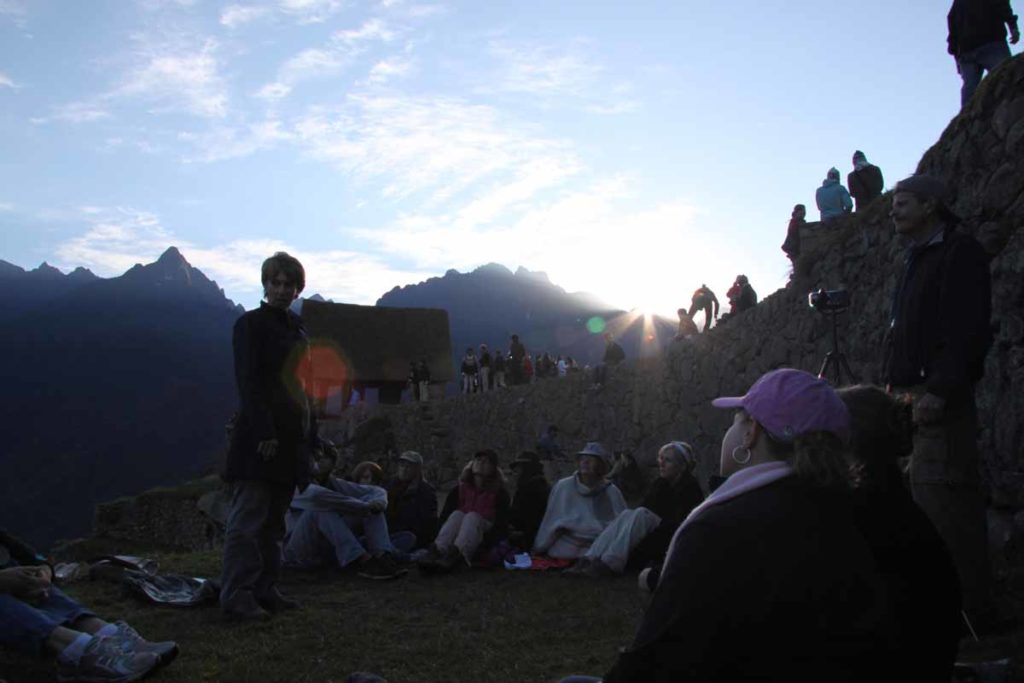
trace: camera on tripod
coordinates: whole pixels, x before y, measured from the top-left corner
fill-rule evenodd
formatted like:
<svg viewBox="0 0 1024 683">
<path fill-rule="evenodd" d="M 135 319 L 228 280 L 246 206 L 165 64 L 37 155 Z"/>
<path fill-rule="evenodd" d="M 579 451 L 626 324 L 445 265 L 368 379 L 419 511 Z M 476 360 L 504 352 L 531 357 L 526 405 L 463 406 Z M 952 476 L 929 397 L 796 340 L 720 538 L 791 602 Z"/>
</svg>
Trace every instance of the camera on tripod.
<svg viewBox="0 0 1024 683">
<path fill-rule="evenodd" d="M 821 313 L 839 312 L 849 308 L 851 300 L 849 290 L 842 289 L 838 290 L 826 290 L 823 288 L 816 291 L 813 291 L 808 294 L 808 304 Z"/>
</svg>

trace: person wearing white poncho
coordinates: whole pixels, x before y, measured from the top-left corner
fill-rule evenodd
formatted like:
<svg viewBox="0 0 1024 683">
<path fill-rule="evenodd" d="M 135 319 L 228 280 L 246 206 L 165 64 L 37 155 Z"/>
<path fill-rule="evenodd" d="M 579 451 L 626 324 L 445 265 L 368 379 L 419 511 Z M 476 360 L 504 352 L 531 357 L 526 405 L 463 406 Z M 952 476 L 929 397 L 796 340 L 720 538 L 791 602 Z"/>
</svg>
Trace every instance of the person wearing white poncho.
<svg viewBox="0 0 1024 683">
<path fill-rule="evenodd" d="M 582 556 L 601 533 L 627 506 L 619 489 L 605 479 L 611 460 L 611 455 L 600 443 L 590 442 L 577 455 L 578 470 L 572 475 L 558 481 L 552 489 L 545 514 L 534 543 L 533 553 L 559 559 L 576 559 Z"/>
</svg>

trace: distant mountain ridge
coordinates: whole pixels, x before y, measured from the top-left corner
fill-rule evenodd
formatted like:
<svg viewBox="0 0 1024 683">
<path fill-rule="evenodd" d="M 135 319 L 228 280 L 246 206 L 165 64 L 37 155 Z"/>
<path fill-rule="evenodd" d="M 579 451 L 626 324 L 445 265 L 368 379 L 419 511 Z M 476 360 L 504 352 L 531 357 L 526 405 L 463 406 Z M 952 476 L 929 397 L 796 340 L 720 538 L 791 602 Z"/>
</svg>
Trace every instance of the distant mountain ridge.
<svg viewBox="0 0 1024 683">
<path fill-rule="evenodd" d="M 47 264 L 28 271 L 0 261 L 0 283 L 15 293 L 0 303 L 0 371 L 5 383 L 0 398 L 0 420 L 6 443 L 0 458 L 0 499 L 4 500 L 0 525 L 16 531 L 44 547 L 57 538 L 84 534 L 90 528 L 94 503 L 154 486 L 183 481 L 209 468 L 223 442 L 223 426 L 237 404 L 232 376 L 231 327 L 243 309 L 226 298 L 222 290 L 172 247 L 153 263 L 135 266 L 117 278 L 100 278 L 82 268 L 65 275 Z"/>
<path fill-rule="evenodd" d="M 662 317 L 649 320 L 650 329 L 644 332 L 643 317 L 610 307 L 588 292 L 569 293 L 551 282 L 546 273 L 520 267 L 514 272 L 498 263 L 489 263 L 467 273 L 449 269 L 442 277 L 431 278 L 421 283 L 394 288 L 377 300 L 377 306 L 444 308 L 449 314 L 454 357 L 461 357 L 468 346 L 478 350 L 479 344 L 486 343 L 492 351 L 500 349 L 507 353 L 511 334 L 518 334 L 530 354 L 547 353 L 572 357 L 582 364 L 595 364 L 603 357 L 604 345 L 600 333 L 606 330 L 612 333 L 625 349 L 628 357 L 637 357 L 662 347 L 675 333 L 675 325 Z M 587 326 L 593 318 L 601 322 Z"/>
</svg>

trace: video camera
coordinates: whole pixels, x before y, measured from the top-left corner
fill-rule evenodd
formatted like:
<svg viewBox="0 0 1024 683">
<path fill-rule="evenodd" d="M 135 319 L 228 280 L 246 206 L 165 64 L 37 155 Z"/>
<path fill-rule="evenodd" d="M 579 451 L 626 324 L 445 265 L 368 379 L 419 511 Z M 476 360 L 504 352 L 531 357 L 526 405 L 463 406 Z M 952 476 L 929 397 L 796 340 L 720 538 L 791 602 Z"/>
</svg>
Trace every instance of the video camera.
<svg viewBox="0 0 1024 683">
<path fill-rule="evenodd" d="M 813 291 L 808 294 L 808 302 L 811 307 L 822 313 L 838 312 L 848 309 L 851 301 L 849 290 L 826 290 L 823 288 L 816 291 Z"/>
</svg>

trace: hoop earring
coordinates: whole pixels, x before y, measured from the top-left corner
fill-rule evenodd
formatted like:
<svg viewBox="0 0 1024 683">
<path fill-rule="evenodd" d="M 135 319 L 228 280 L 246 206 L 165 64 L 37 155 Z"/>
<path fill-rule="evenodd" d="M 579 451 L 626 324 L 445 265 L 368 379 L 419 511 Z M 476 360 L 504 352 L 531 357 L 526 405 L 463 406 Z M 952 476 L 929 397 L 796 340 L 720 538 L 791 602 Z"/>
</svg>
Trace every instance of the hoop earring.
<svg viewBox="0 0 1024 683">
<path fill-rule="evenodd" d="M 732 450 L 731 456 L 734 462 L 739 465 L 744 465 L 750 462 L 752 455 L 750 449 L 742 446 L 737 446 Z M 738 456 L 737 458 L 737 453 L 742 450 L 746 450 L 746 457 L 741 460 Z"/>
</svg>

